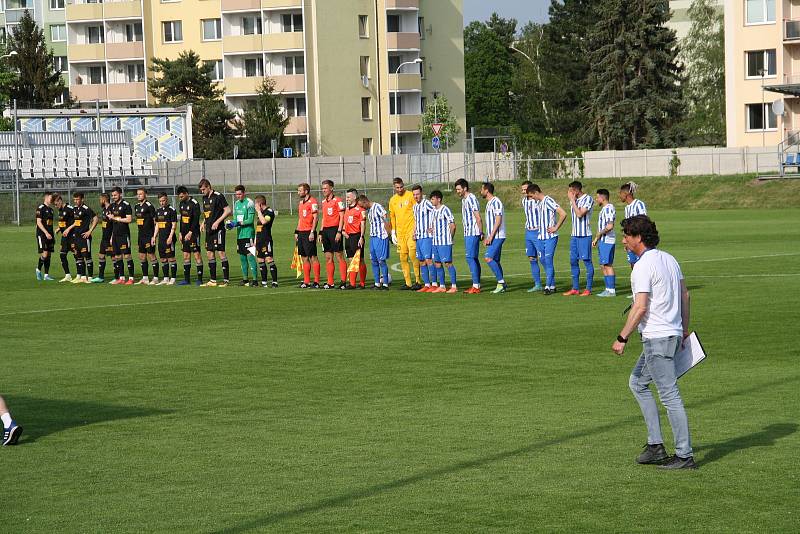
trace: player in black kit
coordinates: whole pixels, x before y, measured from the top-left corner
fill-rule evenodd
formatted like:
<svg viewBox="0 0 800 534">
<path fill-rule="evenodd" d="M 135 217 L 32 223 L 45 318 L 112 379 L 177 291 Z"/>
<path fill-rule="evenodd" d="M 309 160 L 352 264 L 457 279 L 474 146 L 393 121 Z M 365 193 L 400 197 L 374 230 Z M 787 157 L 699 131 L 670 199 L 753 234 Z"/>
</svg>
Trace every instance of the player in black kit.
<svg viewBox="0 0 800 534">
<path fill-rule="evenodd" d="M 209 280 L 204 287 L 216 287 L 216 254 L 222 263 L 223 279 L 220 286 L 225 287 L 229 282 L 229 264 L 225 250 L 225 218 L 230 215 L 232 211 L 224 195 L 213 190 L 210 183 L 207 179 L 202 179 L 199 184 L 199 188 L 202 194 L 204 224 L 203 228 L 206 233 L 206 246 L 209 269 Z"/>
<path fill-rule="evenodd" d="M 49 274 L 49 270 L 51 262 L 51 255 L 54 250 L 54 232 L 53 228 L 54 212 L 51 206 L 52 196 L 51 192 L 44 192 L 42 203 L 36 208 L 36 233 L 37 247 L 39 255 L 38 264 L 35 272 L 37 280 L 45 280 L 49 281 L 54 279 Z"/>
<path fill-rule="evenodd" d="M 267 269 L 269 269 L 272 287 L 278 287 L 278 277 L 277 268 L 273 258 L 273 241 L 271 232 L 275 217 L 275 213 L 267 204 L 265 196 L 258 194 L 255 198 L 256 214 L 257 218 L 256 225 L 256 255 L 260 270 L 262 279 L 262 286 L 266 288 L 268 284 L 267 277 Z"/>
<path fill-rule="evenodd" d="M 159 207 L 156 211 L 155 222 L 156 220 L 155 235 L 161 264 L 162 274 L 162 281 L 157 285 L 174 285 L 177 271 L 175 252 L 177 212 L 169 203 L 168 195 L 162 191 L 159 196 Z"/>
<path fill-rule="evenodd" d="M 148 199 L 146 191 L 141 187 L 137 189 L 137 203 L 134 207 L 135 215 L 138 231 L 138 249 L 142 278 L 136 285 L 154 285 L 158 283 L 158 265 L 155 254 L 155 221 L 156 209 Z M 148 265 L 152 266 L 153 272 L 153 281 L 149 281 L 148 269 Z"/>
<path fill-rule="evenodd" d="M 134 263 L 131 256 L 131 245 L 129 225 L 132 221 L 132 206 L 122 198 L 122 191 L 120 187 L 113 187 L 112 192 L 112 203 L 108 217 L 112 224 L 112 250 L 114 258 L 115 279 L 110 283 L 116 285 L 122 284 L 133 285 L 134 281 Z M 125 282 L 125 262 L 127 264 L 129 279 Z"/>
<path fill-rule="evenodd" d="M 73 193 L 73 223 L 70 229 L 70 235 L 72 236 L 74 255 L 75 253 L 77 276 L 71 283 L 83 283 L 90 284 L 90 280 L 93 276 L 93 266 L 91 254 L 91 235 L 98 223 L 98 218 L 93 210 L 84 203 L 84 194 L 80 192 Z"/>
<path fill-rule="evenodd" d="M 108 217 L 111 211 L 110 197 L 108 193 L 100 193 L 100 208 L 99 212 L 100 224 L 102 231 L 100 247 L 98 254 L 99 266 L 98 276 L 91 279 L 91 283 L 104 283 L 106 260 L 107 256 L 113 256 L 113 250 L 111 242 L 113 228 L 113 224 Z"/>
<path fill-rule="evenodd" d="M 53 195 L 53 201 L 58 211 L 58 226 L 57 233 L 61 233 L 60 259 L 65 276 L 58 282 L 71 282 L 72 278 L 69 265 L 68 258 L 69 253 L 73 252 L 72 239 L 67 230 L 72 224 L 74 219 L 72 206 L 65 203 L 60 194 Z"/>
<path fill-rule="evenodd" d="M 180 222 L 179 227 L 179 240 L 182 246 L 184 265 L 184 279 L 176 284 L 183 286 L 190 285 L 191 258 L 193 254 L 197 272 L 197 285 L 201 285 L 203 280 L 203 265 L 199 242 L 201 230 L 200 225 L 200 204 L 188 194 L 186 186 L 178 186 Z"/>
</svg>

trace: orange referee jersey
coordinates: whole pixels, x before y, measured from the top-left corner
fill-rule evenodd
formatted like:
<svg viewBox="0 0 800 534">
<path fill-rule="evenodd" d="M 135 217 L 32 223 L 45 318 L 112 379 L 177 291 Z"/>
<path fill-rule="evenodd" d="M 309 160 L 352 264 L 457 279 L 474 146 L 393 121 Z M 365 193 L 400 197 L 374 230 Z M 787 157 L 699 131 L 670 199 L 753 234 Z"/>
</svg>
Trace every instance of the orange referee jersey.
<svg viewBox="0 0 800 534">
<path fill-rule="evenodd" d="M 357 204 L 353 207 L 348 207 L 345 213 L 344 232 L 349 235 L 360 234 L 361 230 L 361 223 L 365 217 L 365 210 Z"/>
<path fill-rule="evenodd" d="M 322 226 L 324 228 L 329 228 L 333 227 L 338 228 L 339 222 L 339 216 L 341 212 L 345 211 L 345 203 L 338 197 L 333 196 L 330 200 L 324 199 L 322 203 L 322 209 L 323 213 Z"/>
<path fill-rule="evenodd" d="M 318 201 L 313 197 L 309 197 L 305 200 L 301 201 L 298 205 L 298 222 L 297 231 L 313 231 L 313 221 L 314 215 L 318 213 L 319 209 Z"/>
</svg>

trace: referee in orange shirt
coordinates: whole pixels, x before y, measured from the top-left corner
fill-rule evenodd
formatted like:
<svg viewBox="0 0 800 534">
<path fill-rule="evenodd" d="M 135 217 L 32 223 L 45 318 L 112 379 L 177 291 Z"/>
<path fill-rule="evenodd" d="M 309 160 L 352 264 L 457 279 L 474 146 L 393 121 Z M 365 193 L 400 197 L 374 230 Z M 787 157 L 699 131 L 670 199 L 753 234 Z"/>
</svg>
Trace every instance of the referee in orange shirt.
<svg viewBox="0 0 800 534">
<path fill-rule="evenodd" d="M 317 256 L 316 235 L 319 207 L 318 201 L 310 193 L 310 184 L 302 183 L 297 187 L 297 192 L 300 199 L 298 206 L 298 223 L 295 233 L 295 237 L 299 256 L 302 258 L 303 266 L 304 280 L 299 288 L 319 288 L 320 274 L 320 264 Z M 311 273 L 312 267 L 314 272 L 314 282 L 311 284 Z"/>
</svg>

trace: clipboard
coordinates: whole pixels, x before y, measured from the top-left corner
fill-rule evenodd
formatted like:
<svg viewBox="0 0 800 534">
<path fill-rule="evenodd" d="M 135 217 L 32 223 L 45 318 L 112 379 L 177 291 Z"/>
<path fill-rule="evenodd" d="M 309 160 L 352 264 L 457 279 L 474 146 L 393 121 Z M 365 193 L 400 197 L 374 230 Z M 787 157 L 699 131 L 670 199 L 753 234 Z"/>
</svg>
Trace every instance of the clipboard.
<svg viewBox="0 0 800 534">
<path fill-rule="evenodd" d="M 681 377 L 705 359 L 707 356 L 705 351 L 696 332 L 692 332 L 685 338 L 683 348 L 677 352 L 674 359 L 676 375 L 677 379 Z"/>
</svg>

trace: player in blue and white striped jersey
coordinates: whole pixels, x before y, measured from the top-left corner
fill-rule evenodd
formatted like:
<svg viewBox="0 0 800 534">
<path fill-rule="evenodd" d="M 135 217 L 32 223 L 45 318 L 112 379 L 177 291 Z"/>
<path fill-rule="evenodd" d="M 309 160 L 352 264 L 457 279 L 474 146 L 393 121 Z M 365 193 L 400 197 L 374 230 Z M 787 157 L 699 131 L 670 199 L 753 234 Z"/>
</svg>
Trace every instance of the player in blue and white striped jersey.
<svg viewBox="0 0 800 534">
<path fill-rule="evenodd" d="M 612 297 L 616 295 L 615 286 L 615 274 L 613 266 L 615 247 L 615 235 L 614 226 L 616 217 L 616 213 L 614 205 L 610 203 L 610 192 L 606 189 L 598 189 L 595 199 L 598 205 L 602 208 L 598 217 L 598 228 L 597 233 L 591 244 L 598 249 L 599 262 L 603 271 L 605 283 L 605 290 L 597 295 L 600 297 Z"/>
<path fill-rule="evenodd" d="M 470 193 L 468 181 L 459 178 L 455 183 L 455 191 L 462 200 L 462 218 L 464 230 L 465 256 L 471 274 L 472 286 L 464 293 L 471 294 L 476 294 L 480 293 L 481 268 L 479 259 L 480 245 L 482 238 L 482 224 L 479 203 L 474 194 Z"/>
<path fill-rule="evenodd" d="M 541 223 L 539 231 L 537 253 L 545 268 L 546 280 L 543 294 L 548 295 L 555 293 L 555 281 L 554 256 L 558 241 L 558 231 L 566 220 L 567 214 L 553 198 L 543 193 L 537 183 L 529 186 L 529 191 L 533 191 L 533 198 L 539 202 Z"/>
<path fill-rule="evenodd" d="M 637 215 L 647 215 L 647 210 L 644 202 L 635 198 L 635 194 L 638 188 L 637 184 L 631 181 L 624 184 L 620 187 L 619 196 L 620 200 L 625 204 L 624 214 L 624 218 L 627 219 Z M 635 253 L 626 250 L 628 261 L 632 268 L 639 258 Z"/>
<path fill-rule="evenodd" d="M 501 259 L 502 247 L 506 237 L 504 209 L 503 205 L 499 198 L 494 195 L 494 185 L 488 182 L 483 182 L 481 189 L 481 195 L 487 202 L 485 209 L 486 227 L 486 233 L 484 243 L 486 247 L 484 258 L 497 279 L 497 286 L 493 293 L 498 294 L 507 291 L 502 267 L 500 263 Z"/>
<path fill-rule="evenodd" d="M 457 293 L 456 276 L 456 270 L 452 262 L 453 237 L 456 229 L 453 215 L 450 209 L 442 203 L 443 194 L 437 190 L 431 193 L 431 202 L 434 207 L 433 232 L 433 239 L 434 259 L 438 282 L 435 289 L 429 292 L 434 293 Z M 451 284 L 450 290 L 445 289 L 445 268 L 448 270 Z"/>
<path fill-rule="evenodd" d="M 374 281 L 374 289 L 389 290 L 389 284 L 387 260 L 389 256 L 389 236 L 391 232 L 391 224 L 388 220 L 386 211 L 382 205 L 372 201 L 365 195 L 359 195 L 358 204 L 364 209 L 368 210 L 367 217 L 370 230 L 370 256 L 372 264 Z"/>
<path fill-rule="evenodd" d="M 571 210 L 572 228 L 570 246 L 570 260 L 572 280 L 572 289 L 564 293 L 564 297 L 576 295 L 585 296 L 591 295 L 594 271 L 591 250 L 592 233 L 591 228 L 591 218 L 594 202 L 591 196 L 582 192 L 582 184 L 577 180 L 569 184 L 567 194 L 570 202 Z M 579 281 L 580 273 L 579 260 L 584 262 L 586 273 L 586 288 L 582 293 L 579 289 Z"/>
<path fill-rule="evenodd" d="M 429 292 L 431 289 L 431 283 L 436 279 L 436 272 L 433 266 L 433 247 L 432 240 L 434 207 L 431 202 L 424 196 L 422 187 L 419 185 L 412 186 L 412 192 L 415 204 L 413 206 L 413 212 L 415 223 L 414 239 L 416 243 L 416 256 L 419 261 L 421 275 L 424 285 L 418 292 Z"/>
<path fill-rule="evenodd" d="M 525 219 L 525 248 L 530 264 L 531 272 L 534 282 L 534 286 L 528 290 L 529 293 L 542 291 L 541 278 L 541 274 L 539 266 L 540 259 L 538 252 L 540 247 L 538 243 L 539 239 L 539 231 L 541 227 L 541 215 L 540 202 L 534 198 L 534 193 L 528 189 L 533 183 L 529 181 L 524 181 L 521 187 L 521 191 L 522 197 L 521 202 Z"/>
</svg>

